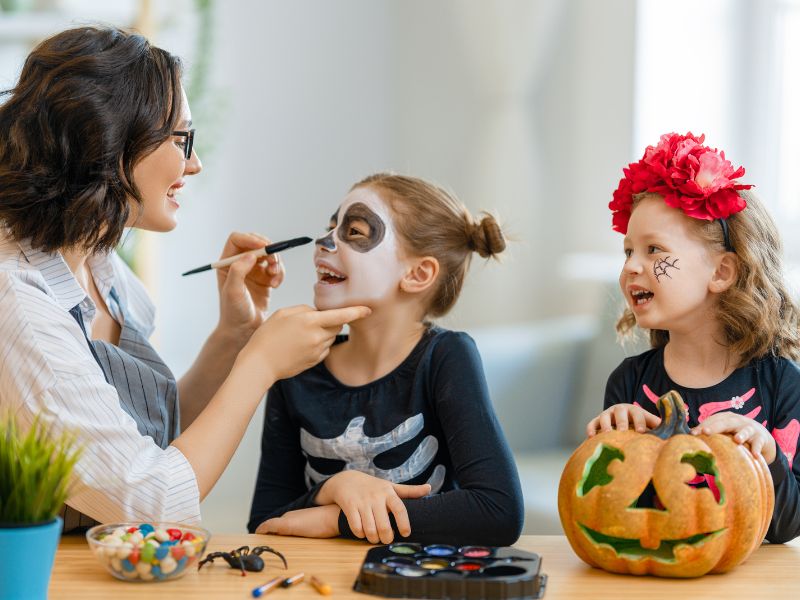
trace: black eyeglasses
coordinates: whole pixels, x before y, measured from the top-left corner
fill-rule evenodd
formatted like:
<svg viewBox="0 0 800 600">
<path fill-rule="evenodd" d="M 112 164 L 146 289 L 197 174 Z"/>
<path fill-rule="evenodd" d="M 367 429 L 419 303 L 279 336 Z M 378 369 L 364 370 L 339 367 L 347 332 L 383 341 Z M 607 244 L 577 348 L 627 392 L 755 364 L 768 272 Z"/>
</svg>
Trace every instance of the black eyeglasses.
<svg viewBox="0 0 800 600">
<path fill-rule="evenodd" d="M 184 156 L 187 161 L 191 158 L 192 151 L 195 132 L 194 128 L 187 131 L 185 130 L 181 130 L 173 131 L 172 134 L 174 136 L 178 136 L 186 138 L 183 144 Z"/>
</svg>

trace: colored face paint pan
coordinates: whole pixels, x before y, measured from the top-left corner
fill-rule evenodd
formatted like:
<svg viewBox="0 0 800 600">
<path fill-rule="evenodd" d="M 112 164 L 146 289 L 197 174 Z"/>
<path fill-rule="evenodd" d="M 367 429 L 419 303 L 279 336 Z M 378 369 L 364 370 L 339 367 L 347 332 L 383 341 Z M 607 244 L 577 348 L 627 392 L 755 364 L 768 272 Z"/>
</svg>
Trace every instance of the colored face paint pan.
<svg viewBox="0 0 800 600">
<path fill-rule="evenodd" d="M 407 555 L 414 554 L 421 551 L 421 547 L 417 544 L 403 543 L 397 543 L 389 546 L 390 551 L 396 554 Z"/>
<path fill-rule="evenodd" d="M 482 546 L 466 546 L 460 549 L 460 553 L 464 556 L 468 558 L 484 558 L 490 556 L 491 552 L 490 548 Z"/>
<path fill-rule="evenodd" d="M 413 559 L 405 557 L 388 557 L 383 559 L 383 563 L 388 566 L 394 568 L 409 566 L 415 566 L 415 562 Z"/>
<path fill-rule="evenodd" d="M 397 568 L 395 572 L 399 575 L 407 577 L 422 577 L 428 574 L 428 571 L 419 567 L 413 566 L 409 566 L 407 567 L 401 567 Z"/>
<path fill-rule="evenodd" d="M 541 556 L 511 547 L 495 547 L 475 544 L 423 543 L 398 540 L 396 546 L 401 552 L 390 550 L 390 545 L 377 546 L 367 551 L 357 580 L 353 588 L 356 592 L 388 598 L 414 598 L 436 600 L 472 599 L 499 600 L 515 598 L 540 598 L 544 591 L 546 577 L 541 574 Z M 420 551 L 402 555 L 410 550 L 416 550 L 418 545 Z"/>
<path fill-rule="evenodd" d="M 480 570 L 483 566 L 482 564 L 477 562 L 471 561 L 460 561 L 462 562 L 457 562 L 453 565 L 457 570 L 465 572 L 472 572 Z"/>
<path fill-rule="evenodd" d="M 442 544 L 436 544 L 432 545 L 425 546 L 424 550 L 428 555 L 433 556 L 448 556 L 456 553 L 456 548 L 453 546 Z"/>
<path fill-rule="evenodd" d="M 381 563 L 366 563 L 361 567 L 365 571 L 369 571 L 379 573 L 388 573 L 393 571 L 393 568 L 388 565 Z"/>
<path fill-rule="evenodd" d="M 427 558 L 418 561 L 418 565 L 422 568 L 432 570 L 439 570 L 444 569 L 450 567 L 450 561 L 443 559 Z"/>
</svg>

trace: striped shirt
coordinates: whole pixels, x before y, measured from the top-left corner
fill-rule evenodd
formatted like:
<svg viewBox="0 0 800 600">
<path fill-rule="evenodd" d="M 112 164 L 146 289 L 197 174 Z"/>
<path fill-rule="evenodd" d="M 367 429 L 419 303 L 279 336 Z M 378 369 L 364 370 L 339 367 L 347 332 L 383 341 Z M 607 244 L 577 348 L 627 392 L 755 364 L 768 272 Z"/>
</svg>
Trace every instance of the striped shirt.
<svg viewBox="0 0 800 600">
<path fill-rule="evenodd" d="M 67 429 L 76 435 L 84 451 L 76 465 L 67 505 L 100 522 L 145 521 L 195 522 L 200 520 L 199 491 L 194 471 L 185 456 L 174 446 L 160 447 L 150 436 L 140 434 L 136 422 L 121 406 L 119 393 L 106 379 L 70 309 L 78 305 L 89 335 L 96 308 L 59 253 L 47 253 L 32 249 L 28 243 L 11 240 L 0 231 L 0 407 L 15 414 L 22 427 L 26 429 L 37 416 L 57 434 Z M 153 330 L 154 308 L 142 284 L 114 252 L 90 257 L 87 262 L 97 287 L 113 316 L 121 323 L 124 317 L 117 302 L 112 301 L 112 286 L 127 314 L 149 336 Z"/>
</svg>

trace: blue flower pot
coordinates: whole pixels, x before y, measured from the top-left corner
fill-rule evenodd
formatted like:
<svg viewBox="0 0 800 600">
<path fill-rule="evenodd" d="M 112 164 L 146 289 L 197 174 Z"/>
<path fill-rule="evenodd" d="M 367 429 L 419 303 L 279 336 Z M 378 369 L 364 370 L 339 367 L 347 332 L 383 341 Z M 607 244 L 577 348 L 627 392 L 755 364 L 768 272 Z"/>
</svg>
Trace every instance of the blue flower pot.
<svg viewBox="0 0 800 600">
<path fill-rule="evenodd" d="M 55 553 L 59 542 L 62 529 L 62 519 L 57 517 L 51 521 L 35 525 L 0 525 L 0 600 L 42 599 L 46 600 Z"/>
</svg>

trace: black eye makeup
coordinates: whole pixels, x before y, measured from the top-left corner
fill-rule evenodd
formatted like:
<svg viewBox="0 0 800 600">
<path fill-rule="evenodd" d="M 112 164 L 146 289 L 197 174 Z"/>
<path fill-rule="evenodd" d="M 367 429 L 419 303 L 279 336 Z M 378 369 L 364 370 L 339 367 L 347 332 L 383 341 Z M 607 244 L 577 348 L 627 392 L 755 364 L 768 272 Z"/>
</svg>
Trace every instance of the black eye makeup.
<svg viewBox="0 0 800 600">
<path fill-rule="evenodd" d="M 385 235 L 386 226 L 381 218 L 365 204 L 357 202 L 349 206 L 338 229 L 338 235 L 340 240 L 359 252 L 368 252 L 380 244 Z"/>
<path fill-rule="evenodd" d="M 346 244 L 358 252 L 365 253 L 379 245 L 385 236 L 386 228 L 384 221 L 364 203 L 357 202 L 349 206 L 337 228 L 339 210 L 332 215 L 326 235 L 316 240 L 316 244 L 330 251 L 336 251 L 336 240 L 333 232 L 338 231 L 339 241 Z"/>
</svg>

